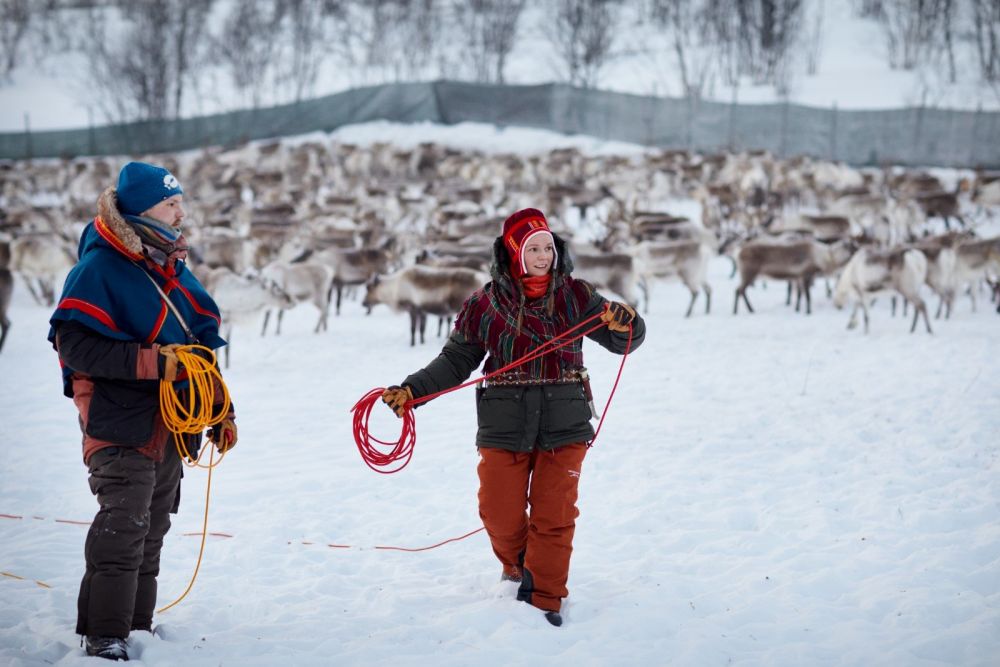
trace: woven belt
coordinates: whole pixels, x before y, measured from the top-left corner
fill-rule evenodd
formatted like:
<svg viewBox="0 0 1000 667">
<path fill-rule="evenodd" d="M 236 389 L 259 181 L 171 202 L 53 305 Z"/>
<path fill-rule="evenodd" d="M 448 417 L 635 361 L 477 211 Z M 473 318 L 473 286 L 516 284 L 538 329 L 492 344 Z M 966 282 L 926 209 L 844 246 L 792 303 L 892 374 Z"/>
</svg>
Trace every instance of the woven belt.
<svg viewBox="0 0 1000 667">
<path fill-rule="evenodd" d="M 579 383 L 583 380 L 580 369 L 567 371 L 559 378 L 532 378 L 527 374 L 522 372 L 504 373 L 488 378 L 485 382 L 485 386 L 526 386 Z"/>
</svg>

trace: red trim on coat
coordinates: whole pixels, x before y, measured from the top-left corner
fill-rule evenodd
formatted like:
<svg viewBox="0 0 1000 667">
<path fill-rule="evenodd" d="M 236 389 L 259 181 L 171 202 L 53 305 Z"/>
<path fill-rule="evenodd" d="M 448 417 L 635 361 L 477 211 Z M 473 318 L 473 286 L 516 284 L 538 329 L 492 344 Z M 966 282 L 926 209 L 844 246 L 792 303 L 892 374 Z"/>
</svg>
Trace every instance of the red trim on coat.
<svg viewBox="0 0 1000 667">
<path fill-rule="evenodd" d="M 221 325 L 221 318 L 217 315 L 201 307 L 187 289 L 182 285 L 178 283 L 177 287 L 185 296 L 191 304 L 195 311 L 201 315 L 210 317 L 216 321 L 218 325 Z"/>
<path fill-rule="evenodd" d="M 134 253 L 128 249 L 116 235 L 112 231 L 99 216 L 94 219 L 95 228 L 101 237 L 120 253 L 133 260 L 137 260 L 142 258 L 141 254 Z"/>
<path fill-rule="evenodd" d="M 115 332 L 120 332 L 120 330 L 106 311 L 95 305 L 80 299 L 72 298 L 64 298 L 59 304 L 57 309 L 73 309 L 78 310 L 91 317 L 97 320 L 110 329 Z"/>
<path fill-rule="evenodd" d="M 166 292 L 169 293 L 177 283 L 175 276 L 176 272 L 173 263 L 168 264 L 170 271 L 154 262 L 147 262 L 147 264 L 152 270 L 160 275 L 166 282 Z"/>
<path fill-rule="evenodd" d="M 170 265 L 170 271 L 154 263 L 147 263 L 151 268 L 165 280 L 165 284 L 163 288 L 164 294 L 169 296 L 174 289 L 178 289 L 190 303 L 195 312 L 203 316 L 209 317 L 215 320 L 217 325 L 221 325 L 221 318 L 217 315 L 203 308 L 196 300 L 193 296 L 180 282 L 176 275 L 176 270 L 173 264 Z"/>
<path fill-rule="evenodd" d="M 149 344 L 153 343 L 158 336 L 164 324 L 167 317 L 167 305 L 161 301 L 161 306 L 160 313 L 155 323 L 151 332 L 145 342 Z"/>
</svg>

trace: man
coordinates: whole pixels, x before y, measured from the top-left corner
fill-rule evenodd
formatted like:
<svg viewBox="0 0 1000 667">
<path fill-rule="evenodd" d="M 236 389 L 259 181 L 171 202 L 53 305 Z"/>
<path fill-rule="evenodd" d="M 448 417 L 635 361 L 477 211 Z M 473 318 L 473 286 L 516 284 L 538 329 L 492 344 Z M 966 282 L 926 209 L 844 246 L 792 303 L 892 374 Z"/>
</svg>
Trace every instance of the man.
<svg viewBox="0 0 1000 667">
<path fill-rule="evenodd" d="M 199 343 L 215 350 L 226 343 L 219 335 L 220 316 L 216 304 L 184 264 L 187 248 L 180 226 L 184 218 L 183 191 L 177 179 L 164 167 L 133 161 L 122 167 L 116 187 L 108 187 L 97 200 L 98 215 L 82 232 L 78 263 L 68 275 L 58 305 L 50 320 L 49 339 L 58 352 L 64 380 L 64 394 L 76 402 L 82 433 L 83 460 L 90 472 L 89 484 L 100 505 L 85 543 L 86 569 L 79 592 L 77 632 L 86 637 L 86 654 L 114 660 L 127 660 L 127 639 L 131 631 L 151 631 L 162 542 L 179 503 L 182 463 L 163 420 L 159 400 L 160 380 L 173 381 L 178 392 L 187 389 L 186 374 L 175 353 L 177 345 Z M 209 439 L 223 452 L 237 443 L 233 412 L 209 432 Z M 187 448 L 196 454 L 201 437 L 188 438 Z"/>
</svg>

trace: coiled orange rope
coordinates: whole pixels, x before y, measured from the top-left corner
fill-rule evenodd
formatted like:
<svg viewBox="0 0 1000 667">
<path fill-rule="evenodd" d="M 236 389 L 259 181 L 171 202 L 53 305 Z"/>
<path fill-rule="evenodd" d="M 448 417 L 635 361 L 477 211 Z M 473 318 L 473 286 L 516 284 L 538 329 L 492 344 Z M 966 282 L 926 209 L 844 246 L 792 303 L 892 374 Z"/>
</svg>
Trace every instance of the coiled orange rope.
<svg viewBox="0 0 1000 667">
<path fill-rule="evenodd" d="M 214 351 L 201 345 L 181 346 L 175 350 L 178 360 L 183 366 L 187 374 L 189 386 L 179 393 L 172 382 L 161 381 L 159 391 L 161 412 L 166 426 L 172 433 L 177 451 L 186 466 L 207 468 L 219 464 L 224 457 L 224 452 L 217 461 L 206 466 L 199 463 L 206 450 L 212 448 L 203 448 L 196 459 L 186 445 L 185 435 L 199 435 L 209 428 L 221 422 L 229 412 L 231 405 L 230 396 L 221 375 L 216 366 Z M 195 353 L 195 349 L 204 351 L 208 357 Z M 221 394 L 221 401 L 216 398 L 217 389 Z"/>
<path fill-rule="evenodd" d="M 157 610 L 160 614 L 179 603 L 192 589 L 199 571 L 205 547 L 212 476 L 212 471 L 223 459 L 227 450 L 222 450 L 219 459 L 214 460 L 214 446 L 202 447 L 196 459 L 187 447 L 186 436 L 203 434 L 207 429 L 223 421 L 230 411 L 231 401 L 228 390 L 216 365 L 214 352 L 209 348 L 199 345 L 188 345 L 176 348 L 175 354 L 187 373 L 188 387 L 178 392 L 173 383 L 165 380 L 161 381 L 159 391 L 161 413 L 167 428 L 171 431 L 179 457 L 186 466 L 208 469 L 202 535 L 197 562 L 187 588 L 175 601 Z M 210 452 L 208 464 L 200 464 L 206 450 Z M 221 393 L 221 400 L 217 400 L 217 393 Z M 195 353 L 196 349 L 208 354 Z"/>
</svg>

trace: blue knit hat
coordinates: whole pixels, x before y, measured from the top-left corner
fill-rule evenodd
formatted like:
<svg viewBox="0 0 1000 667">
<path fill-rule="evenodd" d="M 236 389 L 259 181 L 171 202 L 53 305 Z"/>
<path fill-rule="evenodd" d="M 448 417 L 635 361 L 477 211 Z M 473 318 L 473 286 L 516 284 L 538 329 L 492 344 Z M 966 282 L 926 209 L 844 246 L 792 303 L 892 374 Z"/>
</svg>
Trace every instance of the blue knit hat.
<svg viewBox="0 0 1000 667">
<path fill-rule="evenodd" d="M 142 162 L 129 162 L 120 171 L 116 192 L 119 210 L 125 214 L 138 215 L 164 200 L 176 195 L 183 194 L 183 190 L 175 176 L 162 167 Z"/>
</svg>

